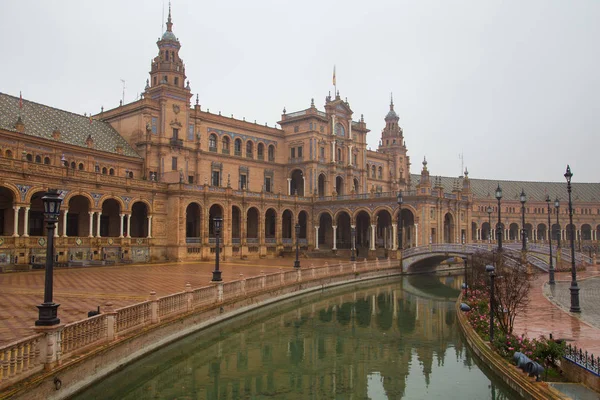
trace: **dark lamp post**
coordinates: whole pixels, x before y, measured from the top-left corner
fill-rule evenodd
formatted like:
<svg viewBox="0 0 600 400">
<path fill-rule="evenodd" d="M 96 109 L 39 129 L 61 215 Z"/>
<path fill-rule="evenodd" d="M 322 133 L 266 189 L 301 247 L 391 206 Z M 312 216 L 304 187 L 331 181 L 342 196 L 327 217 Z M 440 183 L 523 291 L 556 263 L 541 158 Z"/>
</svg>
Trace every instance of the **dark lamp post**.
<svg viewBox="0 0 600 400">
<path fill-rule="evenodd" d="M 559 222 L 559 218 L 560 202 L 558 198 L 556 198 L 554 204 L 554 205 L 556 209 L 557 232 L 557 253 L 558 253 L 561 246 L 560 242 L 561 238 L 561 231 Z"/>
<path fill-rule="evenodd" d="M 490 277 L 490 316 L 489 314 L 490 322 L 490 343 L 493 343 L 494 339 L 494 290 L 495 268 L 493 265 L 486 265 L 486 272 L 488 272 Z"/>
<path fill-rule="evenodd" d="M 299 253 L 299 244 L 300 226 L 298 222 L 295 226 L 296 244 L 296 258 L 294 264 L 294 268 L 300 268 Z"/>
<path fill-rule="evenodd" d="M 522 241 L 522 250 L 524 253 L 527 249 L 525 223 L 525 204 L 527 200 L 526 197 L 524 190 L 522 188 L 522 191 L 520 195 L 521 208 L 522 216 L 522 227 L 521 231 Z"/>
<path fill-rule="evenodd" d="M 572 194 L 571 180 L 573 175 L 568 164 L 564 176 L 567 181 L 568 202 L 569 218 L 570 223 L 569 228 L 571 232 L 570 238 L 571 256 L 571 269 L 572 279 L 570 288 L 571 296 L 571 301 L 570 312 L 577 313 L 581 312 L 579 301 L 579 289 L 576 278 L 575 251 L 574 239 L 575 231 L 573 223 L 573 213 L 571 192 Z"/>
<path fill-rule="evenodd" d="M 498 202 L 498 216 L 497 233 L 498 251 L 502 251 L 503 227 L 502 229 L 501 218 L 501 208 L 502 190 L 498 183 L 498 186 L 495 192 L 495 196 Z"/>
<path fill-rule="evenodd" d="M 397 196 L 397 201 L 399 208 L 398 216 L 399 220 L 398 245 L 399 250 L 402 250 L 403 231 L 402 210 L 403 200 L 402 191 L 400 191 Z"/>
<path fill-rule="evenodd" d="M 464 266 L 464 281 L 465 297 L 467 296 L 468 292 L 467 270 L 467 262 L 468 260 L 466 256 L 463 256 L 462 258 Z"/>
<path fill-rule="evenodd" d="M 488 216 L 488 221 L 489 227 L 488 236 L 488 242 L 491 243 L 492 234 L 491 219 L 491 215 L 493 211 L 492 207 L 490 206 L 488 206 L 486 212 L 487 210 Z"/>
<path fill-rule="evenodd" d="M 549 195 L 547 195 L 546 200 L 547 204 L 548 216 L 548 224 L 550 228 L 549 231 L 549 236 L 548 240 L 549 246 L 549 254 L 550 258 L 549 271 L 549 284 L 554 285 L 555 283 L 555 272 L 553 264 L 552 250 L 551 231 L 552 233 L 551 226 L 551 205 L 550 207 L 551 200 Z"/>
<path fill-rule="evenodd" d="M 351 228 L 351 254 L 350 261 L 356 261 L 356 251 L 355 247 L 356 235 L 356 229 L 355 225 L 352 225 Z"/>
<path fill-rule="evenodd" d="M 54 253 L 54 229 L 59 217 L 61 204 L 62 200 L 58 193 L 58 189 L 49 189 L 42 199 L 44 208 L 44 218 L 46 223 L 47 233 L 46 251 L 45 272 L 44 303 L 37 306 L 39 310 L 39 318 L 35 322 L 35 326 L 51 326 L 59 324 L 60 320 L 57 316 L 57 311 L 59 304 L 53 303 L 53 275 Z"/>
<path fill-rule="evenodd" d="M 213 275 L 212 282 L 218 282 L 222 281 L 221 275 L 221 271 L 219 270 L 220 252 L 220 235 L 222 227 L 222 223 L 223 221 L 222 217 L 213 217 L 213 223 L 214 231 L 216 239 L 216 247 L 215 270 L 213 271 Z"/>
</svg>

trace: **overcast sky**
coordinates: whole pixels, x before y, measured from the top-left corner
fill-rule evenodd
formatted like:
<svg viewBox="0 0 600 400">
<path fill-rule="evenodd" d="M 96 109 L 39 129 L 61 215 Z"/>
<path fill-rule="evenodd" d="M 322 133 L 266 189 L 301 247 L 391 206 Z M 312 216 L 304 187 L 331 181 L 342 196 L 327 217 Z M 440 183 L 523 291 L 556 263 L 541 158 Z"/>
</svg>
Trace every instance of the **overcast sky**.
<svg viewBox="0 0 600 400">
<path fill-rule="evenodd" d="M 461 168 L 460 152 L 471 177 L 540 181 L 562 181 L 567 162 L 571 164 L 576 182 L 598 182 L 600 107 L 600 45 L 600 0 L 482 0 L 463 1 L 253 0 L 209 1 L 173 0 L 173 30 L 182 44 L 181 53 L 193 93 L 197 93 L 203 109 L 274 126 L 285 106 L 288 112 L 308 108 L 312 97 L 320 110 L 332 85 L 332 71 L 335 63 L 340 96 L 348 99 L 356 120 L 363 114 L 369 130 L 368 145 L 376 149 L 392 92 L 412 163 L 412 173 L 419 173 L 425 155 L 432 175 L 458 176 Z M 0 91 L 51 106 L 83 114 L 117 106 L 122 94 L 121 78 L 126 81 L 125 102 L 133 101 L 143 90 L 152 58 L 157 54 L 156 41 L 162 32 L 163 3 L 166 17 L 167 0 L 90 1 L 2 0 L 0 5 L 2 48 L 2 76 Z"/>
</svg>

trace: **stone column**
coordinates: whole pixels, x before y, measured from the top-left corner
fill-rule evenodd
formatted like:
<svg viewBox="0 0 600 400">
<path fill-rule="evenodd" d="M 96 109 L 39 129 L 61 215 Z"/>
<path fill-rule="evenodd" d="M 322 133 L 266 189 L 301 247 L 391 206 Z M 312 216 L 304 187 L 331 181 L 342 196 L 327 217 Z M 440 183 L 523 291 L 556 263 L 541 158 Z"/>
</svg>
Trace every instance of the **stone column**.
<svg viewBox="0 0 600 400">
<path fill-rule="evenodd" d="M 147 238 L 152 238 L 152 220 L 153 216 L 151 215 L 149 215 L 148 218 L 148 227 Z"/>
<path fill-rule="evenodd" d="M 63 232 L 62 236 L 65 237 L 67 237 L 67 221 L 68 209 L 66 209 L 65 211 L 64 209 L 63 220 Z"/>
<path fill-rule="evenodd" d="M 127 238 L 131 238 L 131 214 L 126 214 L 127 216 Z"/>
<path fill-rule="evenodd" d="M 336 162 L 335 156 L 336 158 L 335 149 L 335 139 L 332 139 L 332 162 L 336 163 L 334 162 Z"/>
<path fill-rule="evenodd" d="M 414 226 L 415 230 L 414 245 L 415 247 L 418 246 L 419 241 L 418 230 L 418 225 L 416 222 Z"/>
<path fill-rule="evenodd" d="M 319 248 L 319 236 L 318 234 L 319 226 L 315 226 L 315 243 L 314 247 L 317 251 Z"/>
<path fill-rule="evenodd" d="M 19 214 L 20 206 L 15 206 L 13 207 L 14 211 L 13 230 L 13 237 L 19 237 L 18 230 Z"/>
<path fill-rule="evenodd" d="M 120 219 L 120 223 L 119 238 L 123 238 L 124 237 L 123 232 L 123 226 L 124 228 L 123 220 L 124 214 L 120 213 L 122 214 L 119 214 Z"/>
<path fill-rule="evenodd" d="M 89 216 L 89 233 L 88 237 L 93 237 L 93 218 L 94 212 L 90 212 L 92 211 L 88 212 Z"/>
<path fill-rule="evenodd" d="M 302 177 L 303 181 L 303 189 L 302 196 L 306 196 L 306 180 L 304 175 L 304 173 Z"/>
<path fill-rule="evenodd" d="M 393 223 L 392 226 L 392 247 L 393 245 L 392 250 L 398 250 L 397 223 Z"/>
<path fill-rule="evenodd" d="M 291 190 L 291 178 L 287 178 L 287 185 L 288 191 L 288 195 L 292 195 Z"/>
<path fill-rule="evenodd" d="M 337 250 L 337 242 L 336 238 L 337 234 L 337 225 L 332 225 L 333 231 L 333 245 L 332 250 Z"/>
<path fill-rule="evenodd" d="M 97 212 L 97 220 L 96 233 L 96 237 L 100 238 L 101 237 L 100 232 L 101 218 L 102 212 Z"/>
<path fill-rule="evenodd" d="M 29 236 L 28 229 L 29 231 L 28 227 L 29 213 L 30 207 L 25 207 L 24 210 L 24 220 L 23 237 L 27 237 Z M 56 228 L 55 231 L 57 230 Z"/>
<path fill-rule="evenodd" d="M 371 237 L 370 250 L 374 250 L 376 249 L 375 244 L 375 239 L 376 225 L 371 225 Z"/>
</svg>

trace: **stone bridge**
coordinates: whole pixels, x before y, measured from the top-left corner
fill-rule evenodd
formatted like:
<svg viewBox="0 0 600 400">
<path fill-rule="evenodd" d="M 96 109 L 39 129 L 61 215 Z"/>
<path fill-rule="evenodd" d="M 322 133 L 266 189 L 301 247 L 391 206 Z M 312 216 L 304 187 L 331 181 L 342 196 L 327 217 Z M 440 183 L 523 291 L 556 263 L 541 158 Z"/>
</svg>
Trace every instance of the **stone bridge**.
<svg viewBox="0 0 600 400">
<path fill-rule="evenodd" d="M 485 244 L 430 244 L 432 245 L 415 247 L 404 250 L 402 254 L 402 270 L 406 271 L 420 261 L 431 258 L 438 258 L 441 260 L 451 257 L 460 257 L 473 254 L 477 252 L 488 251 L 492 249 Z M 541 270 L 547 272 L 549 267 L 546 261 L 536 256 L 534 252 L 531 251 L 526 254 L 527 261 Z M 503 247 L 503 252 L 516 258 L 521 258 L 521 251 L 510 247 Z"/>
</svg>

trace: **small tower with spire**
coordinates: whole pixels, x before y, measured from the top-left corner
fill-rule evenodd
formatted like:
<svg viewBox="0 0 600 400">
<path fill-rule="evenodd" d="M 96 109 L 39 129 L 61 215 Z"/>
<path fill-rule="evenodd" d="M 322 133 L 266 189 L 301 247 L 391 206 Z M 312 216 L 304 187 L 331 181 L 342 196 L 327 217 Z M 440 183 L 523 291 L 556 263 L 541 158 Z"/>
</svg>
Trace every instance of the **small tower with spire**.
<svg viewBox="0 0 600 400">
<path fill-rule="evenodd" d="M 399 117 L 394 108 L 393 94 L 391 92 L 390 97 L 389 111 L 385 117 L 385 126 L 381 134 L 381 138 L 378 150 L 380 152 L 389 154 L 392 159 L 395 171 L 394 175 L 398 177 L 398 181 L 401 186 L 405 186 L 410 184 L 410 163 L 405 144 L 402 129 L 399 125 Z"/>
<path fill-rule="evenodd" d="M 163 88 L 169 88 L 188 92 L 191 99 L 189 84 L 186 86 L 185 66 L 182 59 L 178 56 L 181 45 L 173 30 L 173 25 L 171 13 L 171 6 L 169 2 L 169 11 L 166 24 L 167 28 L 161 38 L 156 42 L 159 50 L 157 57 L 154 58 L 151 65 L 150 78 L 149 84 L 146 87 L 146 94 L 156 92 Z"/>
</svg>

